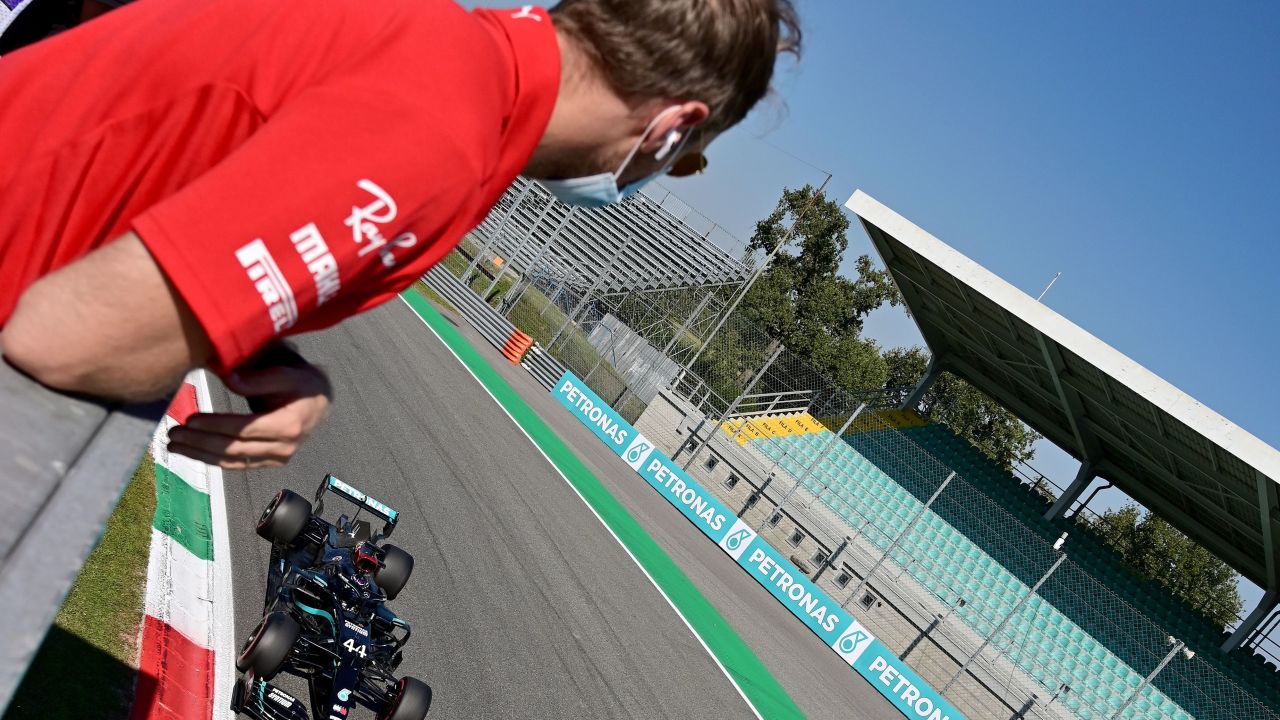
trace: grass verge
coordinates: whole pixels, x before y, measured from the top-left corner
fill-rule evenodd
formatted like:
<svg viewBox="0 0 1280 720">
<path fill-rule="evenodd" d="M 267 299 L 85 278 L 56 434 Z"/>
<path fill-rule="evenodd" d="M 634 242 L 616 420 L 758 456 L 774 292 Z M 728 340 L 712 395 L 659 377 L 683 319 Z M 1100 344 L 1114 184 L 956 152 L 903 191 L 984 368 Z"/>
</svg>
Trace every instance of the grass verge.
<svg viewBox="0 0 1280 720">
<path fill-rule="evenodd" d="M 422 280 L 418 280 L 413 287 L 417 292 L 433 302 L 438 306 L 456 314 L 457 312 L 456 308 L 441 295 L 435 291 Z"/>
<path fill-rule="evenodd" d="M 3 720 L 100 718 L 106 720 L 127 717 L 134 690 L 139 636 L 155 501 L 154 463 L 148 454 L 143 458 L 108 521 L 103 536 L 86 561 L 6 713 Z"/>
</svg>

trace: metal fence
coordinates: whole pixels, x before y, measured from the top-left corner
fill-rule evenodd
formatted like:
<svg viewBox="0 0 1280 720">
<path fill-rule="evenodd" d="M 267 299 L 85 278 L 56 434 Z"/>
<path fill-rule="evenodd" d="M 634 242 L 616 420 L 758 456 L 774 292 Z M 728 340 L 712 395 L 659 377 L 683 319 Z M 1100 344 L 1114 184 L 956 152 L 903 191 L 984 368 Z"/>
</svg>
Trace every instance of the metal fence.
<svg viewBox="0 0 1280 720">
<path fill-rule="evenodd" d="M 444 262 L 445 266 L 538 343 L 542 350 L 570 369 L 630 421 L 635 421 L 659 388 L 667 386 L 682 371 L 697 348 L 696 339 L 707 335 L 736 287 L 732 285 L 691 288 L 638 288 L 608 291 L 601 288 L 611 283 L 561 270 L 520 274 L 501 270 L 509 263 L 496 264 L 491 250 L 487 255 L 479 238 L 472 237 Z"/>
<path fill-rule="evenodd" d="M 447 261 L 453 271 L 668 453 L 850 610 L 921 675 L 972 718 L 1249 718 L 1280 720 L 1272 688 L 1216 649 L 1216 631 L 1205 623 L 1161 624 L 1171 601 L 1136 582 L 1102 572 L 1097 543 L 1069 524 L 1052 525 L 1026 504 L 1046 501 L 1006 472 L 932 445 L 895 406 L 906 396 L 904 390 L 855 392 L 840 387 L 739 313 L 722 317 L 741 287 L 728 283 L 706 287 L 628 287 L 617 271 L 618 248 L 593 278 L 564 267 L 525 262 L 520 272 L 495 262 L 493 247 L 476 237 Z M 541 254 L 557 253 L 553 232 Z M 801 414 L 818 422 L 799 427 Z"/>
</svg>

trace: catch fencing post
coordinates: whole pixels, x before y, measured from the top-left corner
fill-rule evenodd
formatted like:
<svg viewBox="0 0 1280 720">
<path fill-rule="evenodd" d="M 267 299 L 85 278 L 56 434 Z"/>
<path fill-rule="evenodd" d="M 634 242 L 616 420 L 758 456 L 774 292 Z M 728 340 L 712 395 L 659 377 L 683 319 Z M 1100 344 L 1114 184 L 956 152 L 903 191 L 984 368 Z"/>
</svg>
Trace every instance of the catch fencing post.
<svg viewBox="0 0 1280 720">
<path fill-rule="evenodd" d="M 857 596 L 864 588 L 874 574 L 897 546 L 915 526 L 918 521 L 927 513 L 932 505 L 950 483 L 952 479 L 956 477 L 956 473 L 952 471 L 910 522 L 893 540 L 870 570 L 863 576 L 858 585 L 841 606 L 847 604 L 849 598 Z"/>
<path fill-rule="evenodd" d="M 738 443 L 742 433 L 749 427 L 755 428 L 754 422 L 749 420 L 744 420 L 743 422 L 739 423 L 732 436 L 732 440 Z"/>
<path fill-rule="evenodd" d="M 1140 684 L 1121 706 L 1110 716 L 1110 720 L 1115 720 L 1121 717 L 1125 710 L 1139 697 L 1142 692 L 1153 680 L 1172 660 L 1180 652 L 1187 646 L 1185 642 L 1170 636 L 1169 640 L 1173 647 L 1150 674 L 1146 676 Z"/>
<path fill-rule="evenodd" d="M 718 322 L 706 339 L 678 375 L 678 377 L 689 371 L 693 364 L 722 328 L 728 318 L 736 309 L 774 257 L 790 240 L 798 224 L 816 200 L 823 192 L 832 177 L 829 173 L 821 186 L 816 190 L 805 207 L 797 216 L 783 237 L 752 275 L 744 286 L 737 294 L 727 309 L 721 316 Z"/>
<path fill-rule="evenodd" d="M 942 689 L 943 694 L 964 674 L 972 663 L 1013 618 L 1067 558 L 1066 553 L 1061 553 L 1052 565 L 1035 584 L 1026 595 L 1021 598 L 961 666 Z"/>
<path fill-rule="evenodd" d="M 866 403 L 862 403 L 846 421 L 839 430 L 828 441 L 813 462 L 802 472 L 802 476 L 797 479 L 797 484 L 802 484 L 812 472 L 817 465 L 824 461 L 833 450 L 836 442 L 842 442 L 842 438 L 847 430 L 854 421 L 867 407 Z M 823 488 L 805 507 L 811 508 L 813 503 L 828 488 L 825 484 Z"/>
<path fill-rule="evenodd" d="M 469 279 L 483 257 L 488 255 L 491 247 L 503 233 L 509 221 L 519 208 L 524 199 L 533 188 L 533 182 L 528 182 L 507 213 L 500 222 L 498 227 L 486 241 L 484 245 L 473 257 L 464 270 L 461 277 L 463 284 L 469 286 Z"/>
<path fill-rule="evenodd" d="M 604 361 L 604 352 L 598 352 L 599 358 L 588 373 L 583 378 L 583 383 L 589 383 L 590 378 Z M 612 329 L 609 330 L 612 337 Z"/>
<path fill-rule="evenodd" d="M 742 518 L 748 510 L 756 504 L 760 498 L 765 496 L 765 492 L 775 477 L 772 471 L 764 480 L 759 488 L 752 491 L 742 508 L 737 514 L 737 518 Z"/>
<path fill-rule="evenodd" d="M 841 544 L 820 564 L 811 581 L 816 584 L 825 570 L 831 568 L 840 555 L 848 546 L 851 542 L 850 536 L 845 536 Z"/>
<path fill-rule="evenodd" d="M 727 419 L 736 409 L 744 396 L 751 392 L 769 368 L 780 355 L 785 346 L 779 345 L 752 379 L 744 390 L 731 404 L 704 442 L 696 448 L 682 467 L 686 472 L 699 454 L 702 448 L 709 444 L 723 426 Z"/>
<path fill-rule="evenodd" d="M 616 246 L 616 247 L 604 271 L 595 279 L 574 308 L 571 314 L 567 314 L 562 324 L 548 344 L 548 350 L 554 347 L 571 322 L 576 322 L 578 314 L 583 311 L 592 295 L 596 292 L 599 285 L 603 283 L 606 277 L 611 275 L 614 266 L 621 254 L 627 243 L 625 239 Z"/>
<path fill-rule="evenodd" d="M 654 362 L 637 383 L 637 387 L 643 388 L 646 384 L 658 366 L 657 360 L 661 357 L 669 359 L 669 353 L 679 338 L 686 332 L 688 328 L 705 307 L 713 295 L 714 291 L 710 289 L 686 319 L 682 323 L 668 342 L 662 349 L 659 356 L 655 356 Z M 623 390 L 623 397 L 627 390 Z M 621 401 L 622 395 L 618 400 Z"/>
<path fill-rule="evenodd" d="M 852 422 L 867 409 L 867 404 L 858 405 L 858 410 L 854 410 L 854 414 L 850 415 L 849 419 L 845 420 L 845 424 L 836 435 L 835 437 L 827 438 L 827 445 L 822 448 L 823 455 L 819 457 L 814 457 L 814 461 L 804 467 L 806 468 L 800 471 L 800 475 L 796 478 L 796 482 L 791 486 L 774 507 L 774 511 L 781 510 L 796 492 L 813 473 L 813 469 L 818 467 L 818 463 L 826 458 L 826 452 L 836 445 L 833 445 L 842 435 Z M 804 507 L 812 506 L 814 503 L 810 503 Z"/>
<path fill-rule="evenodd" d="M 695 426 L 690 427 L 690 433 L 672 455 L 672 461 L 677 460 L 680 454 L 689 446 L 695 443 L 698 434 L 705 425 L 708 419 L 704 415 Z"/>
<path fill-rule="evenodd" d="M 540 318 L 544 316 L 548 308 L 552 306 L 557 306 L 558 298 L 563 292 L 565 287 L 568 283 L 568 275 L 567 271 L 562 271 L 559 283 L 548 298 L 549 302 L 543 307 L 539 314 Z"/>
<path fill-rule="evenodd" d="M 509 257 L 496 274 L 489 285 L 481 296 L 487 303 L 488 295 L 493 292 L 500 280 L 515 261 L 517 257 L 531 240 L 537 228 L 555 203 L 553 201 L 546 205 Z M 568 221 L 573 215 L 576 208 L 571 208 L 557 227 L 548 237 L 553 237 L 560 232 Z"/>
</svg>

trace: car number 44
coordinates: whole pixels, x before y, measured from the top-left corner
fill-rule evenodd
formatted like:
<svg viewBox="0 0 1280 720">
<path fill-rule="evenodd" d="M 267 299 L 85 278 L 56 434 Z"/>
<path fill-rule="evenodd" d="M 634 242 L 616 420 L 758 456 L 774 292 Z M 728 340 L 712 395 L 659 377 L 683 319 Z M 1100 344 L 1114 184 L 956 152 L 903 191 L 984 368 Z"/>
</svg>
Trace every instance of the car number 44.
<svg viewBox="0 0 1280 720">
<path fill-rule="evenodd" d="M 359 654 L 363 659 L 366 655 L 366 645 L 364 644 L 356 645 L 354 639 L 349 638 L 343 643 L 343 647 L 349 652 Z"/>
</svg>

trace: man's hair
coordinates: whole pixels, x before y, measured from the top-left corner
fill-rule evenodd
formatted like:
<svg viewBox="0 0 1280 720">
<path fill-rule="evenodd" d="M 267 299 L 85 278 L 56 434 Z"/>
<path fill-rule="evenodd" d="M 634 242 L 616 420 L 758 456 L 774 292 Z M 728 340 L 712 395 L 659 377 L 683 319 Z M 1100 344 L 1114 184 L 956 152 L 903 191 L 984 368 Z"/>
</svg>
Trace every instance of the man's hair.
<svg viewBox="0 0 1280 720">
<path fill-rule="evenodd" d="M 627 100 L 668 97 L 686 101 L 700 100 L 709 106 L 711 114 L 701 130 L 718 133 L 738 123 L 768 91 L 776 57 L 783 52 L 799 55 L 801 33 L 792 0 L 564 0 L 550 11 L 558 30 L 567 35 L 593 61 L 615 93 Z"/>
</svg>

